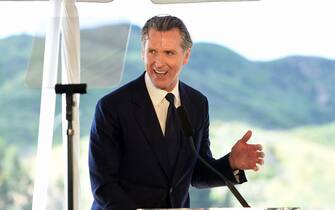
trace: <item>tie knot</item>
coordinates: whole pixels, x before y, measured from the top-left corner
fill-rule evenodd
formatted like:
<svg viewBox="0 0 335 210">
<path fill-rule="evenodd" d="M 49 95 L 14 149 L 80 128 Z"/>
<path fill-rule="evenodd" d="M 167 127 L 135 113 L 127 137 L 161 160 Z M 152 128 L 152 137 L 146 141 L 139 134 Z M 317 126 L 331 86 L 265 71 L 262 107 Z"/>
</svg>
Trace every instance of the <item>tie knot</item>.
<svg viewBox="0 0 335 210">
<path fill-rule="evenodd" d="M 170 93 L 166 93 L 168 94 L 164 97 L 169 101 L 170 104 L 174 104 L 174 100 L 175 98 L 174 94 Z"/>
</svg>

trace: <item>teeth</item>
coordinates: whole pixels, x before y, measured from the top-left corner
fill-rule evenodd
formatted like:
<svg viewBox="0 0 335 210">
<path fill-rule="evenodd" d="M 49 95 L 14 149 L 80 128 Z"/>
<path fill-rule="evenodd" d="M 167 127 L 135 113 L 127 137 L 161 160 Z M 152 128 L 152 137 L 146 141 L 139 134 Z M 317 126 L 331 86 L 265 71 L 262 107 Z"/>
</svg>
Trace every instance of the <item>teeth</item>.
<svg viewBox="0 0 335 210">
<path fill-rule="evenodd" d="M 161 71 L 154 69 L 155 72 L 159 74 L 164 74 L 168 72 L 166 71 Z"/>
</svg>

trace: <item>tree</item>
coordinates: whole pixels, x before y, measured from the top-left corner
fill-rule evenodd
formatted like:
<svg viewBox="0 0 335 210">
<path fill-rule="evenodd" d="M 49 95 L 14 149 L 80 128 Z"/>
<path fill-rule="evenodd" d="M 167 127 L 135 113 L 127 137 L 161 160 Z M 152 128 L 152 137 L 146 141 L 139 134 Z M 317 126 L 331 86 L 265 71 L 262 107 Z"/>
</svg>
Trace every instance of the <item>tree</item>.
<svg viewBox="0 0 335 210">
<path fill-rule="evenodd" d="M 6 145 L 3 139 L 0 137 L 0 209 L 13 210 L 27 210 L 31 209 L 31 204 L 33 187 L 32 180 L 28 172 L 24 167 L 17 151 L 18 151 L 16 147 L 12 145 Z"/>
</svg>

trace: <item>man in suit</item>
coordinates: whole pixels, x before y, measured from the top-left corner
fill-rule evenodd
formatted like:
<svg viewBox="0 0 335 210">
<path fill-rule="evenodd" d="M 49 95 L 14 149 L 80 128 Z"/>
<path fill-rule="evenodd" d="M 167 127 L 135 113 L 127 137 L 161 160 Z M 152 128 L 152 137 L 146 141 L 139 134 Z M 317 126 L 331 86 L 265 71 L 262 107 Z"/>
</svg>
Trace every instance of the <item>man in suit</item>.
<svg viewBox="0 0 335 210">
<path fill-rule="evenodd" d="M 243 170 L 250 169 L 257 170 L 259 164 L 263 164 L 263 154 L 261 145 L 246 144 L 251 136 L 250 130 L 233 147 L 230 153 L 219 159 L 213 159 L 210 149 L 208 103 L 206 97 L 199 92 L 179 80 L 179 76 L 183 66 L 188 63 L 192 45 L 192 41 L 186 27 L 182 21 L 176 17 L 170 16 L 155 16 L 147 21 L 142 30 L 142 55 L 145 66 L 145 71 L 141 76 L 99 100 L 91 130 L 89 150 L 89 165 L 92 191 L 94 198 L 92 210 L 134 210 L 138 208 L 174 208 L 189 207 L 189 184 L 199 188 L 225 185 L 224 181 L 198 161 L 180 127 L 174 120 L 172 126 L 168 126 L 173 117 L 166 117 L 170 107 L 183 105 L 190 119 L 193 130 L 193 138 L 197 153 L 235 184 L 246 182 L 246 178 Z"/>
</svg>

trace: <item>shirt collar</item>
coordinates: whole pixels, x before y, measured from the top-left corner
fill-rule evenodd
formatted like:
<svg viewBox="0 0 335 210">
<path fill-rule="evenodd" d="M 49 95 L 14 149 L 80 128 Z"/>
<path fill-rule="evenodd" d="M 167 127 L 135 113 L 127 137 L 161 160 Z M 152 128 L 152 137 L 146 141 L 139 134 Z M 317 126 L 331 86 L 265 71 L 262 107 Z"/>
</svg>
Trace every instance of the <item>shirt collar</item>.
<svg viewBox="0 0 335 210">
<path fill-rule="evenodd" d="M 154 86 L 154 85 L 149 77 L 148 73 L 146 71 L 145 73 L 145 83 L 150 97 L 152 101 L 154 106 L 156 106 L 160 103 L 162 102 L 168 92 L 164 90 L 158 88 Z M 176 85 L 172 91 L 170 92 L 174 94 L 175 98 L 175 103 L 176 105 L 180 104 L 179 87 L 178 89 L 179 84 L 179 80 L 178 80 Z"/>
</svg>

